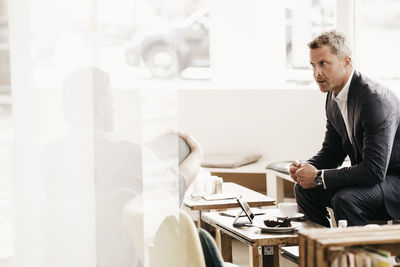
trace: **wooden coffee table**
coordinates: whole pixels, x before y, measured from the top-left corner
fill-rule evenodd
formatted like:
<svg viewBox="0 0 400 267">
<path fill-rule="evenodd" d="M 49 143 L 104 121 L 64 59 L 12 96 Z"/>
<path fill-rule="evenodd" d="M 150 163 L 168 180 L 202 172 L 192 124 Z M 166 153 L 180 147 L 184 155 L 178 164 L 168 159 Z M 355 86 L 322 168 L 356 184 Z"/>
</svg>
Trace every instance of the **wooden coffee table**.
<svg viewBox="0 0 400 267">
<path fill-rule="evenodd" d="M 249 246 L 249 256 L 250 266 L 257 267 L 270 266 L 279 267 L 279 246 L 294 245 L 298 245 L 298 237 L 297 233 L 287 233 L 283 234 L 269 233 L 261 233 L 261 229 L 254 227 L 247 227 L 237 228 L 232 226 L 234 218 L 223 216 L 218 213 L 220 212 L 208 212 L 202 214 L 202 220 L 216 228 L 216 240 L 225 261 L 232 262 L 232 250 L 231 239 L 233 238 Z M 322 226 L 308 221 L 295 221 L 291 224 L 298 229 L 324 228 Z M 263 220 L 270 213 L 275 211 L 271 209 L 266 209 L 265 211 L 267 215 L 256 216 L 256 220 Z"/>
<path fill-rule="evenodd" d="M 242 186 L 234 183 L 229 182 L 227 183 L 223 183 L 222 188 L 222 192 L 225 193 L 240 196 L 242 200 L 246 201 L 250 207 L 258 207 L 271 206 L 275 205 L 275 200 L 272 198 L 260 193 Z M 209 201 L 202 199 L 192 199 L 188 195 L 184 200 L 184 205 L 190 209 L 195 211 L 199 211 L 199 217 L 198 226 L 200 226 L 201 220 L 201 213 L 205 211 L 216 210 L 222 210 L 230 208 L 234 208 L 239 207 L 236 199 L 219 200 Z"/>
</svg>

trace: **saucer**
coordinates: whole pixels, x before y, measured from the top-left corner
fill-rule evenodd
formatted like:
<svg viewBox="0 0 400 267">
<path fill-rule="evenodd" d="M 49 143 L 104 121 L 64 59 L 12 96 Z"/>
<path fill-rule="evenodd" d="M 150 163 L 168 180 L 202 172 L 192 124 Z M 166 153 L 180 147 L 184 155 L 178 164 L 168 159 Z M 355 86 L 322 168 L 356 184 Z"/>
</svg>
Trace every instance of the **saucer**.
<svg viewBox="0 0 400 267">
<path fill-rule="evenodd" d="M 270 227 L 264 226 L 266 227 L 258 227 L 260 228 L 262 233 L 291 233 L 295 232 L 296 229 L 293 227 Z"/>
<path fill-rule="evenodd" d="M 283 219 L 288 218 L 289 220 L 293 220 L 303 218 L 304 216 L 304 214 L 302 213 L 297 213 L 293 216 L 290 216 L 290 217 L 282 215 L 279 210 L 275 210 L 275 211 L 271 213 L 271 215 L 279 219 Z"/>
<path fill-rule="evenodd" d="M 259 223 L 254 223 L 253 221 L 253 226 L 254 226 L 260 229 L 262 233 L 291 233 L 295 232 L 296 228 L 292 226 L 290 227 L 268 227 Z"/>
</svg>

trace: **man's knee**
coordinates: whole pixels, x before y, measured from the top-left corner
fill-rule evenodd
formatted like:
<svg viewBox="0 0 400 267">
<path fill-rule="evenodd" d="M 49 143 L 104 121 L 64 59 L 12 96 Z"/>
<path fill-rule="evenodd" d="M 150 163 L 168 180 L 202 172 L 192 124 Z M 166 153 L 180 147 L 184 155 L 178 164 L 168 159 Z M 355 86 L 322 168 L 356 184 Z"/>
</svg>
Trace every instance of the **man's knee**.
<svg viewBox="0 0 400 267">
<path fill-rule="evenodd" d="M 345 209 L 354 204 L 354 198 L 351 192 L 345 189 L 339 191 L 332 197 L 331 202 L 331 203 L 334 209 L 340 209 L 344 208 Z"/>
<path fill-rule="evenodd" d="M 304 189 L 300 184 L 296 183 L 294 186 L 294 189 L 295 193 L 301 193 L 305 190 Z"/>
</svg>

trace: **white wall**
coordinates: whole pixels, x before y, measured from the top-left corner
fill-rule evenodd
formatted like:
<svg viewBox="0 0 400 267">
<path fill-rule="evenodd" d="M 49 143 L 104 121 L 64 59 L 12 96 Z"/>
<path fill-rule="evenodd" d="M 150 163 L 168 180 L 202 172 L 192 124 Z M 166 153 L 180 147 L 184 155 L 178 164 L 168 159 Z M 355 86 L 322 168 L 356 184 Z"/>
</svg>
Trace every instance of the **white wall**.
<svg viewBox="0 0 400 267">
<path fill-rule="evenodd" d="M 179 121 L 180 127 L 195 136 L 201 143 L 206 153 L 224 152 L 231 153 L 238 153 L 255 152 L 263 154 L 266 160 L 280 160 L 305 159 L 311 156 L 319 150 L 322 143 L 325 130 L 325 112 L 324 107 L 326 95 L 321 93 L 318 89 L 312 90 L 285 90 L 181 90 L 179 94 Z"/>
</svg>

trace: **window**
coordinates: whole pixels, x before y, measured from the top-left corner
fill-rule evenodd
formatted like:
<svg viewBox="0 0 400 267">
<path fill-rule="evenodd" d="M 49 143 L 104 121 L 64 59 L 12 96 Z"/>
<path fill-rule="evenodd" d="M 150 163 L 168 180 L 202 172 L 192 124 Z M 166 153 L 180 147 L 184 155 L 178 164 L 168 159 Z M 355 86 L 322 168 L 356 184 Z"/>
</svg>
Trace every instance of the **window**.
<svg viewBox="0 0 400 267">
<path fill-rule="evenodd" d="M 336 15 L 336 1 L 326 0 L 289 0 L 276 2 L 264 1 L 227 1 L 213 2 L 204 0 L 200 1 L 171 2 L 176 8 L 166 7 L 163 1 L 137 1 L 135 17 L 130 35 L 125 35 L 118 46 L 123 48 L 124 57 L 127 64 L 126 70 L 132 74 L 141 84 L 157 86 L 161 83 L 165 86 L 174 86 L 194 88 L 260 88 L 309 87 L 313 82 L 308 62 L 308 52 L 307 43 L 320 32 L 335 27 Z"/>
<path fill-rule="evenodd" d="M 400 55 L 398 52 L 400 45 L 400 1 L 396 0 L 388 0 L 384 2 L 376 0 L 360 0 L 357 7 L 356 14 L 356 63 L 356 67 L 370 77 L 379 81 L 395 91 L 400 92 L 400 63 Z"/>
<path fill-rule="evenodd" d="M 324 0 L 314 0 L 298 1 L 288 0 L 286 10 L 286 64 L 286 82 L 295 86 L 313 84 L 312 72 L 309 66 L 309 53 L 307 43 L 321 32 L 335 28 L 336 14 L 336 1 Z"/>
</svg>

